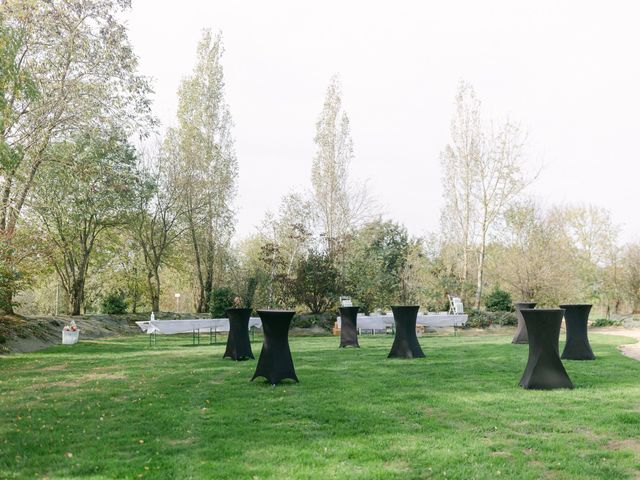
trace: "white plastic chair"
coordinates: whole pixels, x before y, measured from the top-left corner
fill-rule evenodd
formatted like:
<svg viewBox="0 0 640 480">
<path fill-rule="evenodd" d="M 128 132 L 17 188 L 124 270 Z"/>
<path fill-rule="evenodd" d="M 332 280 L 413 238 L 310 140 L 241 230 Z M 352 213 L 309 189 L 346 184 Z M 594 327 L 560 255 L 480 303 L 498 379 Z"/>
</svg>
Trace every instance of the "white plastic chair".
<svg viewBox="0 0 640 480">
<path fill-rule="evenodd" d="M 448 296 L 450 305 L 449 312 L 450 315 L 459 315 L 464 314 L 464 309 L 462 300 L 458 297 L 453 297 L 449 295 Z"/>
</svg>

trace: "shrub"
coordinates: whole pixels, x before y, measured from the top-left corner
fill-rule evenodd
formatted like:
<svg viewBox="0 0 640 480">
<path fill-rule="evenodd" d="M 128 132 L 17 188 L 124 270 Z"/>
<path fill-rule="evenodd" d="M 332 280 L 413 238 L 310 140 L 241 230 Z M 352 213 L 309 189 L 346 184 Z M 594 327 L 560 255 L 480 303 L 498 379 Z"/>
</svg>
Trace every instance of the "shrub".
<svg viewBox="0 0 640 480">
<path fill-rule="evenodd" d="M 337 289 L 338 272 L 334 266 L 333 261 L 328 254 L 311 251 L 306 258 L 302 258 L 297 265 L 296 276 L 291 283 L 292 294 L 298 303 L 306 305 L 312 313 L 317 314 L 323 313 L 330 309 L 336 302 L 338 298 Z"/>
<path fill-rule="evenodd" d="M 491 312 L 510 312 L 512 308 L 512 301 L 511 296 L 508 291 L 503 290 L 496 286 L 485 299 L 485 305 L 487 310 Z"/>
<path fill-rule="evenodd" d="M 591 325 L 593 327 L 599 327 L 616 326 L 620 326 L 622 322 L 618 321 L 604 318 L 601 318 L 594 320 Z"/>
<path fill-rule="evenodd" d="M 331 330 L 336 320 L 335 315 L 329 312 L 321 314 L 313 314 L 295 315 L 291 324 L 291 328 L 304 328 L 319 327 L 327 330 Z"/>
<path fill-rule="evenodd" d="M 121 314 L 125 313 L 127 308 L 127 304 L 124 298 L 123 292 L 119 291 L 109 293 L 102 301 L 102 312 L 106 314 Z"/>
<path fill-rule="evenodd" d="M 517 325 L 517 318 L 514 312 L 493 312 L 477 310 L 471 310 L 468 315 L 468 319 L 466 327 L 471 328 L 486 328 L 492 325 L 509 326 Z"/>
<path fill-rule="evenodd" d="M 226 317 L 226 309 L 233 306 L 235 295 L 233 291 L 227 287 L 223 287 L 212 290 L 210 297 L 210 301 L 209 305 L 212 318 L 221 318 Z"/>
</svg>

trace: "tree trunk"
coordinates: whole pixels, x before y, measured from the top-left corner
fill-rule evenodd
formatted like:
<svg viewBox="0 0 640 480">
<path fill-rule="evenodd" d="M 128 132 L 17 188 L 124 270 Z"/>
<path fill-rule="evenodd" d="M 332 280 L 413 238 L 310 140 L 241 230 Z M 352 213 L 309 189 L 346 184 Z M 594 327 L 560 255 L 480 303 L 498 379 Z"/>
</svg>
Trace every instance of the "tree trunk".
<svg viewBox="0 0 640 480">
<path fill-rule="evenodd" d="M 89 264 L 89 257 L 91 252 L 91 248 L 87 248 L 84 253 L 82 260 L 77 270 L 77 276 L 71 283 L 70 301 L 71 313 L 72 316 L 80 315 L 84 300 L 85 281 Z"/>
<path fill-rule="evenodd" d="M 201 295 L 201 305 L 199 306 L 198 313 L 205 313 L 208 311 L 209 301 L 213 287 L 213 265 L 207 267 L 207 275 L 205 283 L 205 287 Z"/>
<path fill-rule="evenodd" d="M 158 270 L 156 267 L 154 270 L 147 273 L 147 281 L 150 301 L 152 306 L 152 312 L 159 312 L 160 310 L 159 304 L 160 300 L 160 282 Z"/>
<path fill-rule="evenodd" d="M 10 289 L 5 290 L 4 288 L 0 288 L 0 315 L 12 315 L 15 313 L 13 309 L 13 297 L 12 293 Z"/>
<path fill-rule="evenodd" d="M 154 271 L 154 275 L 155 287 L 154 296 L 152 299 L 152 304 L 155 311 L 159 312 L 160 310 L 160 280 L 158 268 L 157 267 Z"/>
<path fill-rule="evenodd" d="M 83 276 L 72 283 L 73 285 L 70 294 L 70 310 L 72 316 L 77 316 L 81 314 L 81 308 L 83 303 L 84 297 L 84 280 Z"/>
<path fill-rule="evenodd" d="M 12 255 L 11 239 L 7 234 L 3 227 L 0 223 L 0 277 L 6 277 L 0 281 L 0 315 L 14 315 L 13 304 L 13 297 L 15 286 L 13 283 L 15 280 L 13 273 L 14 265 L 14 259 Z"/>
<path fill-rule="evenodd" d="M 486 234 L 487 233 L 483 232 L 480 249 L 478 261 L 478 266 L 477 279 L 475 301 L 475 308 L 478 309 L 480 308 L 480 304 L 483 287 L 483 280 L 484 264 L 486 252 Z"/>
<path fill-rule="evenodd" d="M 214 268 L 215 248 L 211 243 L 207 246 L 207 250 L 205 262 L 206 276 L 203 283 L 201 280 L 201 286 L 199 298 L 196 310 L 199 313 L 206 313 L 209 308 L 209 301 L 211 297 L 211 293 L 213 288 L 213 278 Z"/>
</svg>

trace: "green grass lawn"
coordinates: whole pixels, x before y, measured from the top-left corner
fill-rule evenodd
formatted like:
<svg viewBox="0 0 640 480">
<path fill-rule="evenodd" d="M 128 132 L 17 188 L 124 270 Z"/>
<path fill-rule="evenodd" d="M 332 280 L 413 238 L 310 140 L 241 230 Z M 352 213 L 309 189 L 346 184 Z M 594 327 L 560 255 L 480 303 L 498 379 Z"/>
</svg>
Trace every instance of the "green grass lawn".
<svg viewBox="0 0 640 480">
<path fill-rule="evenodd" d="M 191 337 L 159 337 L 157 347 L 149 348 L 146 336 L 135 337 L 83 342 L 72 347 L 58 346 L 37 353 L 0 357 L 0 478 L 108 478 L 215 479 L 314 478 L 374 479 L 455 478 L 558 478 L 640 479 L 640 362 L 622 356 L 615 347 L 632 340 L 592 334 L 591 342 L 598 359 L 592 362 L 565 361 L 565 366 L 576 387 L 569 391 L 525 391 L 517 386 L 526 362 L 527 345 L 512 345 L 506 336 L 421 337 L 426 359 L 386 360 L 393 339 L 389 336 L 360 336 L 361 349 L 338 349 L 339 337 L 291 338 L 291 348 L 300 384 L 285 383 L 274 388 L 260 379 L 250 383 L 257 361 L 237 362 L 222 359 L 224 345 L 190 347 Z M 261 344 L 252 344 L 257 358 Z"/>
</svg>

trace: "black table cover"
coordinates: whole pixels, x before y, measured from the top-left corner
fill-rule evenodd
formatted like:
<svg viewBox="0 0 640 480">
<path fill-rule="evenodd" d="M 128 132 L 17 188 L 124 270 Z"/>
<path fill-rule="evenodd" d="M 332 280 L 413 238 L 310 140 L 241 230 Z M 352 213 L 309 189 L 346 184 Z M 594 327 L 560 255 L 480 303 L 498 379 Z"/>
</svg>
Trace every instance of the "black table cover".
<svg viewBox="0 0 640 480">
<path fill-rule="evenodd" d="M 596 358 L 592 350 L 588 339 L 587 328 L 588 318 L 592 305 L 588 304 L 566 304 L 559 307 L 566 310 L 564 314 L 566 329 L 566 343 L 561 358 L 575 360 L 593 360 Z"/>
<path fill-rule="evenodd" d="M 528 330 L 529 345 L 529 352 L 527 365 L 519 384 L 526 389 L 544 389 L 573 388 L 573 385 L 559 357 L 558 343 L 562 318 L 564 313 L 564 309 L 520 309 Z"/>
<path fill-rule="evenodd" d="M 340 307 L 339 309 L 341 320 L 341 335 L 340 348 L 350 346 L 359 347 L 357 328 L 357 316 L 359 309 L 357 306 L 353 307 Z"/>
<path fill-rule="evenodd" d="M 528 309 L 532 309 L 536 306 L 536 302 L 518 302 L 514 304 L 515 308 L 515 312 L 517 317 L 517 326 L 516 331 L 512 340 L 512 343 L 517 344 L 528 344 L 528 336 L 526 326 L 522 316 L 520 310 L 525 308 Z"/>
<path fill-rule="evenodd" d="M 416 333 L 416 323 L 419 306 L 391 306 L 395 322 L 395 338 L 390 352 L 387 358 L 424 358 L 425 356 L 418 341 Z"/>
<path fill-rule="evenodd" d="M 262 323 L 264 338 L 262 348 L 254 375 L 251 380 L 260 377 L 266 378 L 270 383 L 274 385 L 284 379 L 292 379 L 297 382 L 299 381 L 296 375 L 288 341 L 288 333 L 292 318 L 296 311 L 270 310 L 258 310 L 257 312 L 261 319 Z"/>
<path fill-rule="evenodd" d="M 252 352 L 248 329 L 248 325 L 252 308 L 230 308 L 225 311 L 229 319 L 230 328 L 225 352 L 222 358 L 230 358 L 237 361 L 240 360 L 254 359 L 255 358 Z"/>
</svg>

